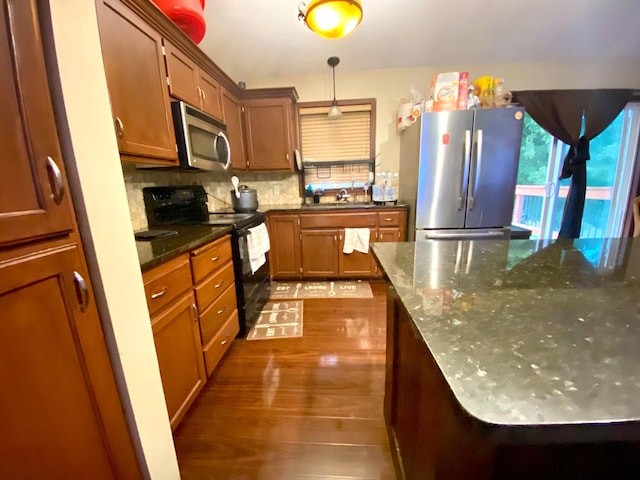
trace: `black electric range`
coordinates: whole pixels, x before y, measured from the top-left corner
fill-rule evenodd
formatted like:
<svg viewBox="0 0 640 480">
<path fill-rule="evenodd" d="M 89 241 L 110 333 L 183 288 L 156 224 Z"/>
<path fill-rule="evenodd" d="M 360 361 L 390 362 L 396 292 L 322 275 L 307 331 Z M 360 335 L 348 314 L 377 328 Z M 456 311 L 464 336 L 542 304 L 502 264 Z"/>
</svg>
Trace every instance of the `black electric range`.
<svg viewBox="0 0 640 480">
<path fill-rule="evenodd" d="M 270 293 L 270 278 L 268 253 L 265 262 L 256 272 L 252 271 L 249 260 L 247 238 L 251 229 L 265 222 L 265 213 L 258 212 L 238 213 L 228 210 L 210 212 L 208 209 L 207 194 L 203 187 L 199 185 L 184 186 L 148 187 L 143 189 L 143 195 L 149 228 L 169 228 L 173 225 L 184 225 L 203 224 L 215 226 L 232 226 L 232 250 L 237 304 L 240 328 L 239 336 L 244 337 L 255 322 Z"/>
</svg>

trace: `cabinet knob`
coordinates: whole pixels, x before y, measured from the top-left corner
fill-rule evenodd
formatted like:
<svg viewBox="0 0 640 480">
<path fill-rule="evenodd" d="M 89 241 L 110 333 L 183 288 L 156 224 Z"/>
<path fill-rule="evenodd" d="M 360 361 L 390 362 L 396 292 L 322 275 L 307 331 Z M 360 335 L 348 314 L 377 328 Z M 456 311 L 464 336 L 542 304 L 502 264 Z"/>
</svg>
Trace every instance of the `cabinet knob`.
<svg viewBox="0 0 640 480">
<path fill-rule="evenodd" d="M 124 133 L 124 126 L 122 120 L 117 116 L 116 116 L 115 120 L 117 136 L 121 138 L 123 137 Z"/>
<path fill-rule="evenodd" d="M 226 310 L 226 306 L 222 308 L 217 311 L 217 314 L 220 315 Z"/>
<path fill-rule="evenodd" d="M 214 285 L 214 287 L 215 289 L 219 289 L 224 283 L 225 282 L 221 282 Z"/>
<path fill-rule="evenodd" d="M 228 337 L 220 343 L 222 344 L 220 345 L 225 345 L 227 343 L 228 339 Z"/>
<path fill-rule="evenodd" d="M 47 170 L 49 174 L 49 179 L 51 186 L 52 196 L 55 203 L 59 205 L 61 203 L 64 196 L 65 190 L 61 172 L 55 161 L 49 156 L 46 157 L 47 166 Z"/>
<path fill-rule="evenodd" d="M 89 293 L 88 288 L 86 282 L 80 273 L 74 270 L 73 274 L 73 278 L 76 294 L 81 312 L 85 312 L 89 304 Z"/>
<path fill-rule="evenodd" d="M 213 258 L 212 256 L 211 261 L 214 262 L 218 261 L 220 257 L 218 256 L 214 257 Z"/>
</svg>

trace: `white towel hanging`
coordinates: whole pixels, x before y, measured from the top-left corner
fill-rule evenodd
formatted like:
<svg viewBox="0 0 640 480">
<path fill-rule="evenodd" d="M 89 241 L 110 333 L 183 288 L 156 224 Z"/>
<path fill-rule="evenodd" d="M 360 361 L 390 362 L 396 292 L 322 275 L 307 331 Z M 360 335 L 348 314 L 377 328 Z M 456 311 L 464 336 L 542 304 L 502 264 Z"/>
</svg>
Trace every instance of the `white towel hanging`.
<svg viewBox="0 0 640 480">
<path fill-rule="evenodd" d="M 263 222 L 257 226 L 249 229 L 249 234 L 247 237 L 247 245 L 250 267 L 253 275 L 266 261 L 266 257 L 265 255 L 270 249 L 270 243 L 267 229 L 265 224 Z"/>
<path fill-rule="evenodd" d="M 363 253 L 368 253 L 369 249 L 370 230 L 367 228 L 345 228 L 345 237 L 343 249 L 343 253 L 348 254 L 352 253 L 354 250 Z"/>
</svg>

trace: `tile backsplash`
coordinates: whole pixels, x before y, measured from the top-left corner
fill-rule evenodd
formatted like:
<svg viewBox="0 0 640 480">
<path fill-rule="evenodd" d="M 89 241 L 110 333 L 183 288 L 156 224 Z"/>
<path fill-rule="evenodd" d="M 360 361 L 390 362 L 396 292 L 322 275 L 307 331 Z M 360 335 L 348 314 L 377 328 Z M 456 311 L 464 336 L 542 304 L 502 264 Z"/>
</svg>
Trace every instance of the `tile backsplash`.
<svg viewBox="0 0 640 480">
<path fill-rule="evenodd" d="M 209 194 L 209 210 L 217 210 L 230 207 L 231 176 L 235 174 L 239 179 L 241 185 L 247 185 L 257 190 L 259 205 L 279 205 L 301 203 L 301 198 L 299 194 L 298 177 L 297 173 L 245 172 L 216 172 L 137 169 L 134 164 L 122 163 L 131 220 L 134 231 L 144 230 L 148 228 L 142 192 L 142 188 L 150 186 L 188 185 L 201 184 Z"/>
</svg>

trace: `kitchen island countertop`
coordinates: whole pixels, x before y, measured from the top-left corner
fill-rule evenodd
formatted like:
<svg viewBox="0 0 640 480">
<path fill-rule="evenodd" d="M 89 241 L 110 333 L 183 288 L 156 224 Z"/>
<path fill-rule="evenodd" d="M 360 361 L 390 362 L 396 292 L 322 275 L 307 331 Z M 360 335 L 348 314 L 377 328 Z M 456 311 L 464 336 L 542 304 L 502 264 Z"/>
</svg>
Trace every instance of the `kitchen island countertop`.
<svg viewBox="0 0 640 480">
<path fill-rule="evenodd" d="M 544 249 L 540 242 L 527 240 L 475 241 L 422 241 L 414 243 L 374 243 L 372 249 L 387 278 L 427 347 L 459 405 L 492 439 L 503 442 L 555 442 L 637 440 L 640 436 L 640 245 L 637 238 L 554 241 Z"/>
</svg>

